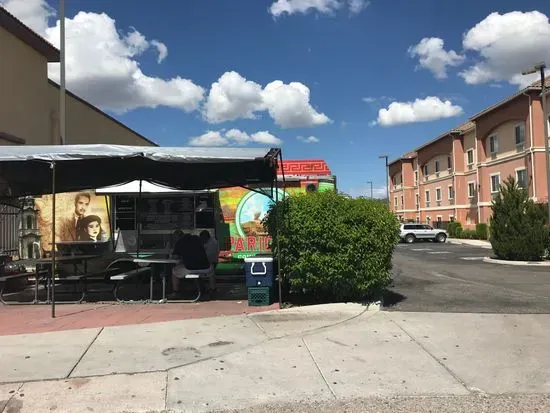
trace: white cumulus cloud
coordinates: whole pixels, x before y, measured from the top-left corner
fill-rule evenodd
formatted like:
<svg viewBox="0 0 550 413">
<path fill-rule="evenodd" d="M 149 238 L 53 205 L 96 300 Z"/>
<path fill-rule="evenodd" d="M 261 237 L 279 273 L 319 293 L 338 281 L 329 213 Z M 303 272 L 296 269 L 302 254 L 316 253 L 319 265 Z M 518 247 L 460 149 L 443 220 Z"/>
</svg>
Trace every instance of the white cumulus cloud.
<svg viewBox="0 0 550 413">
<path fill-rule="evenodd" d="M 463 38 L 463 48 L 477 54 L 477 62 L 465 70 L 460 74 L 468 84 L 479 84 L 500 81 L 506 81 L 512 84 L 523 86 L 537 79 L 537 75 L 529 76 L 522 76 L 521 72 L 542 61 L 550 62 L 550 22 L 546 15 L 538 11 L 524 12 L 515 11 L 502 14 L 496 12 L 492 13 L 467 32 Z"/>
<path fill-rule="evenodd" d="M 0 0 L 0 5 L 23 22 L 29 27 L 38 33 L 43 34 L 48 27 L 48 20 L 56 15 L 55 10 L 44 0 Z"/>
<path fill-rule="evenodd" d="M 347 8 L 351 14 L 358 14 L 370 4 L 370 1 L 366 0 L 275 0 L 269 8 L 269 11 L 275 18 L 285 14 L 291 15 L 298 13 L 304 14 L 310 12 L 317 12 L 321 14 L 333 15 L 338 10 Z"/>
<path fill-rule="evenodd" d="M 370 184 L 363 184 L 365 185 L 350 188 L 345 192 L 353 197 L 361 197 L 370 198 L 371 194 Z M 387 191 L 385 186 L 374 185 L 372 191 L 373 198 L 378 199 L 383 199 L 387 198 Z"/>
<path fill-rule="evenodd" d="M 465 56 L 460 55 L 453 50 L 447 51 L 444 48 L 444 42 L 441 38 L 432 37 L 422 39 L 419 43 L 413 46 L 409 47 L 408 52 L 411 57 L 418 57 L 420 67 L 430 70 L 437 79 L 445 79 L 447 76 L 447 68 L 461 65 L 465 61 Z"/>
<path fill-rule="evenodd" d="M 145 107 L 169 106 L 187 111 L 197 110 L 204 97 L 204 89 L 187 79 L 180 77 L 165 79 L 147 75 L 141 69 L 138 59 L 151 48 L 158 54 L 157 61 L 162 62 L 168 54 L 167 46 L 158 40 L 149 40 L 134 28 L 124 31 L 116 26 L 116 21 L 104 13 L 81 12 L 70 18 L 66 18 L 66 75 L 67 87 L 73 92 L 100 107 L 122 113 L 129 110 Z M 55 46 L 59 47 L 60 31 L 58 20 L 54 26 L 49 26 L 49 19 L 54 13 L 45 0 L 0 0 L 0 4 L 43 36 Z M 50 63 L 48 69 L 50 78 L 59 82 L 59 63 Z"/>
<path fill-rule="evenodd" d="M 223 129 L 218 131 L 210 130 L 199 136 L 193 137 L 188 141 L 191 146 L 239 146 L 254 143 L 268 145 L 281 145 L 283 141 L 267 131 L 260 131 L 250 134 L 247 133 L 238 129 L 231 129 L 227 131 Z"/>
<path fill-rule="evenodd" d="M 423 99 L 417 99 L 411 102 L 393 102 L 386 108 L 380 109 L 377 120 L 370 123 L 370 127 L 376 124 L 383 126 L 392 126 L 411 123 L 425 122 L 430 121 L 457 116 L 463 113 L 463 109 L 459 106 L 454 104 L 449 100 L 442 101 L 439 97 L 430 96 Z"/>
<path fill-rule="evenodd" d="M 298 136 L 297 139 L 302 142 L 311 144 L 320 142 L 320 139 L 314 136 L 305 137 L 301 136 Z"/>
<path fill-rule="evenodd" d="M 276 124 L 284 128 L 317 126 L 331 121 L 325 114 L 317 112 L 310 103 L 310 89 L 305 85 L 298 82 L 293 82 L 286 84 L 279 80 L 274 81 L 268 84 L 263 88 L 260 84 L 246 79 L 237 72 L 231 71 L 223 74 L 217 81 L 213 83 L 203 108 L 203 116 L 209 123 L 218 123 L 240 119 L 254 119 L 262 112 L 267 111 Z"/>
</svg>

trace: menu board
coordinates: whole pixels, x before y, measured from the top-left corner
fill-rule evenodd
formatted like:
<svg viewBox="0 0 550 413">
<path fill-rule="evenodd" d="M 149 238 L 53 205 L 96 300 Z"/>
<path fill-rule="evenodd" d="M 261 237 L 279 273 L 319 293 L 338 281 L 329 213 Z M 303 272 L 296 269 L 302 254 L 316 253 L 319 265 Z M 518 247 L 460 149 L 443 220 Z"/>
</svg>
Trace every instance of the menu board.
<svg viewBox="0 0 550 413">
<path fill-rule="evenodd" d="M 142 224 L 142 230 L 163 230 L 190 229 L 194 229 L 194 200 L 193 196 L 181 196 L 179 197 L 152 197 L 142 198 L 139 207 L 140 214 L 139 218 Z"/>
</svg>

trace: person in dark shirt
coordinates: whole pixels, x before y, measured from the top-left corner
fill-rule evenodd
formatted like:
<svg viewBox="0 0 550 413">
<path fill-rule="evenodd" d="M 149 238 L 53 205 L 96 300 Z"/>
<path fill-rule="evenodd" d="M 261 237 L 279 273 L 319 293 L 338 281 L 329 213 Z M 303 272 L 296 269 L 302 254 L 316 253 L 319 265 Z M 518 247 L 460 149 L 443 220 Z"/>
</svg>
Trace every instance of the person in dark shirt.
<svg viewBox="0 0 550 413">
<path fill-rule="evenodd" d="M 211 266 L 210 264 L 202 243 L 199 237 L 195 235 L 186 234 L 177 240 L 174 247 L 173 254 L 180 261 L 174 268 L 172 274 L 172 282 L 174 294 L 176 296 L 179 292 L 179 277 L 183 278 L 186 275 L 198 270 L 201 271 L 210 270 Z"/>
</svg>

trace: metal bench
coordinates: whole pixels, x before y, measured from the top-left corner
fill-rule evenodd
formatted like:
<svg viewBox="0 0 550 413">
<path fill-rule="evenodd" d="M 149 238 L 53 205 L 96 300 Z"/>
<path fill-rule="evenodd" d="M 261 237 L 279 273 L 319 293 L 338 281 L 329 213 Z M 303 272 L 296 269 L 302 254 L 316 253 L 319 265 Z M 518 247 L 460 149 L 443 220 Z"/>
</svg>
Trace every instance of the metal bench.
<svg viewBox="0 0 550 413">
<path fill-rule="evenodd" d="M 176 275 L 176 278 L 183 280 L 191 280 L 194 282 L 196 290 L 196 295 L 191 299 L 175 299 L 168 300 L 168 302 L 175 303 L 194 303 L 200 300 L 202 294 L 201 279 L 207 279 L 212 270 L 210 267 L 209 269 L 199 270 L 189 270 L 193 273 L 182 275 Z"/>
<path fill-rule="evenodd" d="M 139 278 L 138 276 L 143 274 L 150 273 L 151 269 L 147 267 L 143 267 L 141 268 L 137 267 L 134 269 L 130 269 L 124 272 L 120 273 L 110 276 L 110 281 L 114 282 L 113 294 L 116 301 L 123 303 L 125 302 L 129 302 L 128 300 L 124 300 L 118 297 L 119 288 L 121 287 L 126 280 L 135 279 L 136 281 L 136 287 L 138 284 Z"/>
<path fill-rule="evenodd" d="M 2 287 L 0 290 L 0 302 L 3 304 L 13 304 L 9 302 L 5 302 L 3 295 L 9 280 L 15 280 L 24 278 L 28 280 L 28 275 L 29 277 L 30 273 L 24 272 L 21 273 L 11 274 L 0 277 L 0 283 L 2 283 Z"/>
</svg>

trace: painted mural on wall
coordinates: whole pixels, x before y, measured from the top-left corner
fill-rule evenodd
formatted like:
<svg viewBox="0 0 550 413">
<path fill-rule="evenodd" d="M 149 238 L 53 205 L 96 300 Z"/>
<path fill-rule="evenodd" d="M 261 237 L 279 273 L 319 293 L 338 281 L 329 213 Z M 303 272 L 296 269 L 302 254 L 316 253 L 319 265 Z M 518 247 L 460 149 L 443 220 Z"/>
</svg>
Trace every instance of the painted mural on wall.
<svg viewBox="0 0 550 413">
<path fill-rule="evenodd" d="M 231 251 L 232 258 L 242 259 L 270 250 L 270 238 L 263 228 L 262 222 L 273 202 L 269 197 L 260 193 L 242 188 L 228 188 L 219 190 L 219 196 L 224 223 L 229 226 L 228 240 L 222 241 L 222 250 Z M 285 188 L 285 190 L 279 189 L 278 199 L 304 192 L 305 188 L 298 186 Z M 334 190 L 334 183 L 319 183 L 318 190 Z M 270 188 L 258 189 L 266 193 L 270 193 Z"/>
<path fill-rule="evenodd" d="M 109 209 L 108 198 L 102 195 L 95 195 L 94 190 L 71 193 L 56 194 L 56 242 L 67 241 L 87 241 L 98 242 L 107 241 L 110 237 L 111 232 L 108 213 Z M 45 195 L 35 200 L 35 204 L 38 210 L 38 225 L 41 235 L 41 250 L 46 251 L 51 251 L 52 233 L 52 195 Z"/>
</svg>

